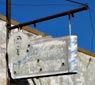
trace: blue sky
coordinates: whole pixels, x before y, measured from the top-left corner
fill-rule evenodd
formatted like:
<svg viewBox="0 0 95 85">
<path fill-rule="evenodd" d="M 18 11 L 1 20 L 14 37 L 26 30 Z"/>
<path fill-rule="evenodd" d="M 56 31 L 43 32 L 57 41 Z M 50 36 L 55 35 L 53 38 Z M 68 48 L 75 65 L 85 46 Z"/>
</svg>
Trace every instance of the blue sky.
<svg viewBox="0 0 95 85">
<path fill-rule="evenodd" d="M 29 21 L 43 17 L 51 15 L 58 13 L 60 13 L 68 10 L 77 8 L 82 6 L 69 2 L 68 2 L 65 0 L 11 0 L 12 2 L 12 8 L 11 17 L 12 19 L 22 23 L 25 22 Z M 86 49 L 90 51 L 95 52 L 95 21 L 95 0 L 74 0 L 76 1 L 86 3 L 89 5 L 90 9 L 86 11 L 81 12 L 74 14 L 76 16 L 71 20 L 72 26 L 72 34 L 78 36 L 78 43 L 79 47 Z M 65 17 L 62 17 L 50 20 L 44 22 L 38 23 L 35 29 L 39 30 L 45 33 L 54 36 L 52 37 L 56 37 L 67 36 L 69 34 L 68 29 L 68 16 L 63 16 Z M 5 4 L 6 0 L 0 0 L 0 14 L 6 15 Z M 34 28 L 33 24 L 32 26 L 31 24 L 30 26 Z M 92 17 L 92 21 L 91 19 Z"/>
</svg>

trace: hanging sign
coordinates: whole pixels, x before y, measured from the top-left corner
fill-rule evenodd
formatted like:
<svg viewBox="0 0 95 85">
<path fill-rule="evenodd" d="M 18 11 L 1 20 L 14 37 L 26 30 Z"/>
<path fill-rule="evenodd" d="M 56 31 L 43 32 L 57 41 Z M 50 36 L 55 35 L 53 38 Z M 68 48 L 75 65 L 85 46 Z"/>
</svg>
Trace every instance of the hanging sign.
<svg viewBox="0 0 95 85">
<path fill-rule="evenodd" d="M 9 63 L 9 67 L 12 78 L 15 79 L 31 77 L 37 77 L 44 76 L 55 75 L 67 73 L 76 73 L 77 71 L 77 36 L 75 36 L 73 35 L 60 38 L 44 37 L 30 37 L 22 32 L 17 32 L 13 34 L 12 34 L 9 39 L 8 47 Z"/>
</svg>

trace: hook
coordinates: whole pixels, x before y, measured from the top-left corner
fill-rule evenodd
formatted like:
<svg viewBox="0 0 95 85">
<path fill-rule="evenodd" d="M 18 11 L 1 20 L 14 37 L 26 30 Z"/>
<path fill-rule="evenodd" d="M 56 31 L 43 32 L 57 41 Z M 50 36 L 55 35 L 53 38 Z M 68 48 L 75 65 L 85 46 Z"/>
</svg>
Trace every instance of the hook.
<svg viewBox="0 0 95 85">
<path fill-rule="evenodd" d="M 34 23 L 34 27 L 36 28 L 36 23 Z"/>
<path fill-rule="evenodd" d="M 74 19 L 74 14 L 73 13 L 71 14 Z"/>
</svg>

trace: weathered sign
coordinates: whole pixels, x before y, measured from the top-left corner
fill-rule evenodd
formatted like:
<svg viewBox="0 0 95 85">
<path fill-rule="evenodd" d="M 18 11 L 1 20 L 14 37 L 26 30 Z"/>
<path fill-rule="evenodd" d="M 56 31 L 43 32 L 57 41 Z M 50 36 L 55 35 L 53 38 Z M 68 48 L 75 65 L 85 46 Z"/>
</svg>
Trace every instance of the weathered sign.
<svg viewBox="0 0 95 85">
<path fill-rule="evenodd" d="M 24 33 L 20 31 L 15 33 L 11 35 L 10 36 L 10 37 L 8 45 L 9 64 L 9 66 L 12 78 L 14 79 L 30 77 L 35 77 L 42 76 L 53 75 L 67 73 L 71 72 L 72 73 L 76 73 L 77 71 L 77 36 L 75 36 L 73 35 L 60 38 L 44 37 L 31 37 Z"/>
</svg>

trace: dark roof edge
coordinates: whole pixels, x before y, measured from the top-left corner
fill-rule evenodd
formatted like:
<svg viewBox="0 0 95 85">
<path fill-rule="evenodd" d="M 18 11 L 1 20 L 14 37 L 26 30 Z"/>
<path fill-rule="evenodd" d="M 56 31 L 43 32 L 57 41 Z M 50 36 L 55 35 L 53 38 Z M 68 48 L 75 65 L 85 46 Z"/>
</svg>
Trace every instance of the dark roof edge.
<svg viewBox="0 0 95 85">
<path fill-rule="evenodd" d="M 44 33 L 34 29 L 27 26 L 23 27 L 23 29 L 27 31 L 38 35 L 46 36 L 48 35 Z M 91 56 L 95 57 L 95 53 L 88 51 L 82 48 L 78 48 L 78 51 L 86 54 L 90 56 Z M 6 21 L 6 17 L 0 14 L 0 19 L 4 21 Z M 11 20 L 12 25 L 16 25 L 20 23 L 13 20 Z"/>
<path fill-rule="evenodd" d="M 44 33 L 32 28 L 28 26 L 24 26 L 26 27 L 23 27 L 23 29 L 29 32 L 33 33 L 37 35 L 47 36 L 48 35 Z M 14 25 L 16 25 L 20 23 L 13 20 L 11 20 L 11 24 Z M 0 14 L 0 18 L 1 20 L 6 21 L 6 17 Z"/>
</svg>

